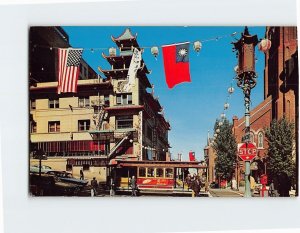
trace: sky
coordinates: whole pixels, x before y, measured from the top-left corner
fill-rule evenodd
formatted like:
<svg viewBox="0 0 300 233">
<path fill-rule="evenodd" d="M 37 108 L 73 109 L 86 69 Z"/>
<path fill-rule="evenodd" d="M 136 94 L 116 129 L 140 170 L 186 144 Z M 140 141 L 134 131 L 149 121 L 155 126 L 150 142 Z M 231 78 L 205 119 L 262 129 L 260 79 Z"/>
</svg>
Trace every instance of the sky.
<svg viewBox="0 0 300 233">
<path fill-rule="evenodd" d="M 146 47 L 142 56 L 148 69 L 152 71 L 148 76 L 149 82 L 155 85 L 155 93 L 164 109 L 166 119 L 170 121 L 171 127 L 169 135 L 172 157 L 176 159 L 179 152 L 183 159 L 187 161 L 189 151 L 195 151 L 197 161 L 204 159 L 203 150 L 207 142 L 208 130 L 212 138 L 214 123 L 223 111 L 228 94 L 228 88 L 232 85 L 235 90 L 229 99 L 229 108 L 226 112 L 226 118 L 232 122 L 232 117 L 236 115 L 240 119 L 244 114 L 244 103 L 242 91 L 236 85 L 234 68 L 237 64 L 237 59 L 231 43 L 236 40 L 230 35 L 236 31 L 235 37 L 239 39 L 245 27 L 156 27 L 143 26 L 139 27 L 129 27 L 133 34 L 137 33 L 137 40 L 140 47 Z M 83 57 L 93 69 L 104 78 L 104 74 L 99 73 L 98 68 L 111 69 L 109 64 L 101 55 L 102 51 L 108 55 L 108 48 L 117 47 L 110 36 L 119 37 L 127 27 L 114 27 L 110 26 L 104 27 L 82 27 L 68 26 L 63 28 L 69 36 L 69 40 L 72 47 L 84 48 Z M 191 82 L 179 84 L 172 89 L 168 89 L 165 79 L 162 51 L 160 46 L 166 44 L 180 43 L 180 42 L 190 41 L 190 68 Z M 264 54 L 256 49 L 256 71 L 258 75 L 257 86 L 251 91 L 251 108 L 257 106 L 263 99 L 264 90 L 263 86 Z M 263 39 L 265 34 L 265 27 L 248 27 L 251 35 L 257 34 L 259 39 Z M 195 52 L 192 45 L 197 40 L 202 41 L 202 48 L 199 53 Z M 159 56 L 155 59 L 150 50 L 152 46 L 159 46 Z M 94 48 L 93 52 L 90 48 Z"/>
</svg>

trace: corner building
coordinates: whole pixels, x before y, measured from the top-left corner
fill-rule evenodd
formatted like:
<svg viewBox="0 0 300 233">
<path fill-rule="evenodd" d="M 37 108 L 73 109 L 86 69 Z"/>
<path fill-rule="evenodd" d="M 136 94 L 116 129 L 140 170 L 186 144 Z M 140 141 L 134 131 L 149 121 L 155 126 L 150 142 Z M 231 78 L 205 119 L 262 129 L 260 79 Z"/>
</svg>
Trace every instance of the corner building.
<svg viewBox="0 0 300 233">
<path fill-rule="evenodd" d="M 102 55 L 112 67 L 108 70 L 98 69 L 105 75 L 104 79 L 90 67 L 86 61 L 82 60 L 80 66 L 80 74 L 78 82 L 78 92 L 57 94 L 57 77 L 56 73 L 57 55 L 56 47 L 70 47 L 67 34 L 59 27 L 37 27 L 30 30 L 30 75 L 29 79 L 30 101 L 30 164 L 35 164 L 39 162 L 33 158 L 37 150 L 44 151 L 48 159 L 42 162 L 56 170 L 66 170 L 72 172 L 74 176 L 79 176 L 79 172 L 82 168 L 87 179 L 95 177 L 100 181 L 105 181 L 108 174 L 107 165 L 118 160 L 166 160 L 169 154 L 168 132 L 170 126 L 161 112 L 162 108 L 159 102 L 152 94 L 148 93 L 146 89 L 152 87 L 146 76 L 149 72 L 143 61 L 135 79 L 135 84 L 130 93 L 123 93 L 121 86 L 126 79 L 134 47 L 139 48 L 136 39 L 127 28 L 119 38 L 112 37 L 119 49 L 119 56 L 114 49 L 110 49 L 110 55 Z"/>
</svg>

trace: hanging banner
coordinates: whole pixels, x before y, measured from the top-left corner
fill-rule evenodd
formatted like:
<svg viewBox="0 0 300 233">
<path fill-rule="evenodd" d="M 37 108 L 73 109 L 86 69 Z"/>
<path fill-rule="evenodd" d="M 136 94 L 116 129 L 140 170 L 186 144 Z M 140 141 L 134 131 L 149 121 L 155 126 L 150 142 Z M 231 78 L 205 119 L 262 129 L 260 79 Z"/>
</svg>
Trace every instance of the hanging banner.
<svg viewBox="0 0 300 233">
<path fill-rule="evenodd" d="M 130 92 L 132 87 L 135 83 L 136 73 L 137 75 L 137 70 L 140 68 L 141 64 L 141 51 L 136 48 L 134 48 L 134 49 L 131 61 L 128 72 L 127 77 L 127 82 L 125 86 L 124 87 L 123 91 L 126 92 Z"/>
</svg>

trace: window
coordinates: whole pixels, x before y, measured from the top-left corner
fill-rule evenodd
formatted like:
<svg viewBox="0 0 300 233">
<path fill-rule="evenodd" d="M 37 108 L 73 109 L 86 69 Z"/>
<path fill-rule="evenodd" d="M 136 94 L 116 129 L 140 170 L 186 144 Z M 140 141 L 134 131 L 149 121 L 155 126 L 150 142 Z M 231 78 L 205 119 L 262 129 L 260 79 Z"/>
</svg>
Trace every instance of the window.
<svg viewBox="0 0 300 233">
<path fill-rule="evenodd" d="M 110 105 L 109 96 L 110 95 L 104 95 L 104 104 L 105 106 L 109 106 Z"/>
<path fill-rule="evenodd" d="M 89 170 L 90 166 L 89 164 L 83 164 L 83 171 L 85 171 Z"/>
<path fill-rule="evenodd" d="M 169 168 L 166 168 L 166 175 L 164 175 L 168 178 L 172 178 L 173 176 L 173 169 Z"/>
<path fill-rule="evenodd" d="M 147 171 L 147 177 L 154 177 L 154 168 L 148 168 Z"/>
<path fill-rule="evenodd" d="M 146 177 L 146 169 L 142 167 L 140 168 L 139 169 L 139 177 Z"/>
<path fill-rule="evenodd" d="M 78 102 L 78 106 L 82 108 L 87 107 L 91 106 L 90 105 L 90 101 L 89 97 L 79 97 Z"/>
<path fill-rule="evenodd" d="M 129 128 L 133 128 L 133 116 L 116 116 L 116 128 L 119 129 Z"/>
<path fill-rule="evenodd" d="M 48 124 L 48 131 L 51 132 L 60 132 L 60 121 L 49 121 Z"/>
<path fill-rule="evenodd" d="M 156 171 L 156 177 L 163 177 L 163 169 L 161 168 L 157 168 Z"/>
<path fill-rule="evenodd" d="M 35 99 L 31 99 L 30 102 L 30 109 L 32 110 L 36 109 L 36 100 Z"/>
<path fill-rule="evenodd" d="M 258 137 L 258 148 L 263 148 L 263 146 L 264 136 L 262 132 L 259 132 Z"/>
<path fill-rule="evenodd" d="M 132 95 L 131 93 L 129 94 L 117 94 L 117 105 L 128 105 L 132 104 Z"/>
<path fill-rule="evenodd" d="M 59 99 L 49 99 L 49 108 L 59 108 Z"/>
<path fill-rule="evenodd" d="M 31 133 L 36 133 L 37 131 L 37 125 L 35 121 L 32 121 L 31 124 Z"/>
<path fill-rule="evenodd" d="M 78 131 L 88 131 L 90 128 L 90 120 L 79 120 L 78 123 Z"/>
</svg>

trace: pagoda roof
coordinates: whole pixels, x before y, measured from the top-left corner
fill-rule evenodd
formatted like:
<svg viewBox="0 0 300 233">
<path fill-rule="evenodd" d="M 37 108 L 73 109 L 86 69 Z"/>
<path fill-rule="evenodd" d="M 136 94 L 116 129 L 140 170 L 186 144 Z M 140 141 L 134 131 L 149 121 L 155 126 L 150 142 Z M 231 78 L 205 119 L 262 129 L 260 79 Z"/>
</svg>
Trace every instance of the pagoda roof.
<svg viewBox="0 0 300 233">
<path fill-rule="evenodd" d="M 132 33 L 130 29 L 128 28 L 126 28 L 122 34 L 118 37 L 111 36 L 112 41 L 116 43 L 118 47 L 131 47 L 131 46 L 135 47 L 139 47 L 139 46 L 136 39 L 137 37 L 137 32 L 134 36 Z"/>
<path fill-rule="evenodd" d="M 132 33 L 130 29 L 131 28 L 126 28 L 122 34 L 118 37 L 111 36 L 111 37 L 114 42 L 118 41 L 127 40 L 132 40 L 132 39 L 136 40 L 137 36 L 137 32 L 134 36 Z"/>
<path fill-rule="evenodd" d="M 159 101 L 158 98 L 156 98 L 151 94 L 147 92 L 146 92 L 145 96 L 147 100 L 147 101 L 149 104 L 154 110 L 154 111 L 158 112 L 162 110 L 162 106 L 161 106 Z"/>
<path fill-rule="evenodd" d="M 115 56 L 109 56 L 108 54 L 108 56 L 103 53 L 102 52 L 102 57 L 106 59 L 111 65 L 115 64 L 119 62 L 124 62 L 130 60 L 131 60 L 132 56 L 132 54 L 121 55 Z M 150 74 L 151 72 L 151 70 L 150 72 L 145 64 L 143 58 L 142 60 L 142 64 L 143 68 L 147 74 Z"/>
<path fill-rule="evenodd" d="M 171 128 L 170 124 L 165 118 L 163 114 L 159 113 L 157 114 L 158 120 L 159 118 L 164 125 L 165 125 L 168 130 L 172 129 Z"/>
<path fill-rule="evenodd" d="M 125 72 L 127 73 L 129 69 L 129 68 L 113 69 L 108 70 L 102 69 L 99 65 L 98 70 L 105 75 L 108 74 L 122 73 Z M 143 71 L 147 74 L 151 74 L 150 73 L 147 68 L 145 64 L 143 63 L 141 67 L 137 70 L 142 71 Z"/>
<path fill-rule="evenodd" d="M 124 78 L 124 74 L 128 75 L 127 74 L 129 69 L 128 68 L 122 69 L 105 70 L 100 68 L 102 67 L 98 67 L 98 70 L 104 74 L 108 79 L 111 78 Z M 146 88 L 151 88 L 151 85 L 146 75 L 148 73 L 150 73 L 147 69 L 145 65 L 143 64 L 141 68 L 139 68 L 138 73 L 139 74 L 139 78 L 144 84 Z"/>
</svg>

